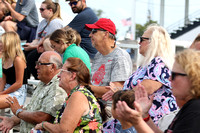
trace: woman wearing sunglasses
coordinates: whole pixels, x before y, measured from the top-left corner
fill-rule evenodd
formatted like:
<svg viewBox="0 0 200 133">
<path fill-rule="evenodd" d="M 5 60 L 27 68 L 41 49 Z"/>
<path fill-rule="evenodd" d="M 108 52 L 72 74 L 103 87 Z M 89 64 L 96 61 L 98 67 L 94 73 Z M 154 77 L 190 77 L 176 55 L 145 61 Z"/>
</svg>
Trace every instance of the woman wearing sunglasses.
<svg viewBox="0 0 200 133">
<path fill-rule="evenodd" d="M 43 52 L 43 38 L 58 29 L 63 28 L 63 22 L 61 18 L 60 11 L 60 5 L 57 3 L 55 3 L 50 0 L 46 0 L 44 1 L 43 1 L 39 9 L 42 17 L 44 18 L 39 24 L 37 29 L 36 36 L 35 40 L 34 40 L 30 43 L 25 43 L 27 44 L 23 45 L 26 57 L 27 57 L 27 64 L 31 74 L 37 79 L 37 72 L 35 68 L 35 61 L 37 61 L 40 55 L 41 54 L 38 54 Z"/>
<path fill-rule="evenodd" d="M 38 26 L 36 38 L 32 43 L 27 43 L 24 48 L 25 51 L 33 50 L 33 49 L 37 48 L 37 46 L 40 40 L 44 37 L 50 34 L 57 29 L 63 28 L 63 22 L 61 18 L 60 11 L 60 5 L 51 1 L 45 0 L 47 1 L 43 1 L 39 9 L 42 17 L 44 18 L 39 24 Z"/>
<path fill-rule="evenodd" d="M 125 81 L 124 85 L 123 90 L 129 90 L 133 89 L 137 86 L 138 80 L 143 85 L 148 93 L 149 96 L 154 95 L 153 104 L 149 112 L 150 117 L 151 117 L 155 124 L 157 124 L 159 119 L 165 114 L 168 114 L 173 111 L 177 109 L 177 107 L 175 99 L 172 94 L 171 89 L 171 83 L 169 80 L 169 78 L 171 74 L 170 68 L 172 68 L 173 60 L 174 57 L 173 50 L 171 47 L 170 41 L 170 37 L 166 30 L 163 27 L 155 25 L 150 25 L 144 33 L 140 39 L 139 46 L 140 44 L 139 51 L 142 56 L 143 56 L 141 60 L 139 68 L 130 76 L 128 80 Z M 109 97 L 106 93 L 103 97 L 104 99 Z"/>
<path fill-rule="evenodd" d="M 200 70 L 200 61 L 199 63 L 200 52 L 195 50 L 189 49 L 187 49 L 177 54 L 175 58 L 175 62 L 173 66 L 171 79 L 170 77 L 172 88 L 172 92 L 176 99 L 177 104 L 180 108 L 180 110 L 171 123 L 165 132 L 166 133 L 199 133 L 200 131 L 200 127 L 198 122 L 200 121 Z M 144 88 L 140 88 L 135 91 L 140 95 L 137 95 L 138 99 L 136 103 L 134 103 L 136 110 L 133 110 L 128 107 L 125 103 L 119 102 L 117 106 L 120 117 L 121 118 L 128 120 L 136 127 L 137 131 L 144 133 L 144 127 L 145 127 L 147 133 L 156 132 L 161 132 L 159 133 L 163 132 L 156 127 L 150 118 L 146 123 L 142 120 L 142 118 L 141 113 L 143 116 L 148 115 L 148 107 L 150 107 L 152 101 L 149 101 L 149 100 L 146 93 Z M 131 115 L 123 115 L 124 113 L 129 114 Z M 146 127 L 148 124 L 150 128 Z M 131 122 L 131 120 L 135 120 L 133 121 Z M 144 104 L 142 104 L 145 103 L 145 107 Z"/>
</svg>

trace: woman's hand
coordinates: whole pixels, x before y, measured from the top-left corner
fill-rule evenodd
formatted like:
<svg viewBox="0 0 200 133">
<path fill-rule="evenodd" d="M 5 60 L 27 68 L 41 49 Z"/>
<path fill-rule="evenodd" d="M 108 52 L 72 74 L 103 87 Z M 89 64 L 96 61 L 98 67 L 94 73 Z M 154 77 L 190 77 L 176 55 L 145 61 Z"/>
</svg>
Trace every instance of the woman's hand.
<svg viewBox="0 0 200 133">
<path fill-rule="evenodd" d="M 40 123 L 36 125 L 34 129 L 37 130 L 43 130 L 42 123 Z"/>
<path fill-rule="evenodd" d="M 16 97 L 12 98 L 13 97 L 7 97 L 6 99 L 8 100 L 5 102 L 9 104 L 12 111 L 14 115 L 16 115 L 16 111 L 21 108 L 23 107 L 21 106 L 20 106 Z"/>
<path fill-rule="evenodd" d="M 21 47 L 23 47 L 25 51 L 29 51 L 34 49 L 38 47 L 30 43 L 26 43 L 26 44 Z"/>
<path fill-rule="evenodd" d="M 142 114 L 142 109 L 140 105 L 136 102 L 134 102 L 134 104 L 135 110 L 131 109 L 126 103 L 127 102 L 122 101 L 118 101 L 116 110 L 118 117 L 123 120 L 130 122 L 134 126 L 140 123 L 140 121 L 143 121 Z"/>
<path fill-rule="evenodd" d="M 43 53 L 45 50 L 43 45 L 44 39 L 43 37 L 38 44 L 37 49 L 38 53 Z"/>
<path fill-rule="evenodd" d="M 12 7 L 12 5 L 5 0 L 2 2 L 5 3 L 6 6 L 10 11 Z"/>
<path fill-rule="evenodd" d="M 148 115 L 149 109 L 151 108 L 153 100 L 154 95 L 151 96 L 149 100 L 147 92 L 146 90 L 142 84 L 138 81 L 138 83 L 135 89 L 135 100 L 139 105 L 140 103 L 140 105 L 142 109 L 142 114 L 143 118 L 146 118 Z"/>
</svg>

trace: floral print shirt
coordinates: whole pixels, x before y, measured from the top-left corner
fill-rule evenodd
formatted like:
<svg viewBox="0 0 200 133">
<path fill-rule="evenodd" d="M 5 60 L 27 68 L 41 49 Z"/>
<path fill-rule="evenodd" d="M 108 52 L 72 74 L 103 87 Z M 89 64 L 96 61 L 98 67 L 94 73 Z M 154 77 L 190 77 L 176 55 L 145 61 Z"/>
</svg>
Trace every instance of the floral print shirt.
<svg viewBox="0 0 200 133">
<path fill-rule="evenodd" d="M 59 79 L 57 75 L 55 75 L 50 82 L 46 84 L 42 82 L 39 82 L 36 89 L 33 94 L 31 99 L 28 105 L 24 107 L 26 108 L 26 110 L 30 112 L 39 111 L 52 115 L 54 118 L 56 115 L 56 111 L 60 110 L 62 107 L 65 100 L 67 96 L 67 93 L 60 87 L 59 86 Z M 35 125 L 25 121 L 21 119 L 20 128 L 20 133 L 28 133 L 32 130 L 31 129 L 35 127 Z"/>
<path fill-rule="evenodd" d="M 136 85 L 137 87 L 137 80 L 142 81 L 146 79 L 151 80 L 153 80 L 161 83 L 162 85 L 158 90 L 153 93 L 154 97 L 153 103 L 150 109 L 149 113 L 151 117 L 155 124 L 157 124 L 159 119 L 165 114 L 168 114 L 178 108 L 176 103 L 175 98 L 172 94 L 171 87 L 171 83 L 169 80 L 169 78 L 171 74 L 171 72 L 167 66 L 166 66 L 161 57 L 155 57 L 148 66 L 140 67 L 129 77 L 129 79 L 125 81 L 124 85 L 123 90 L 128 90 L 133 89 Z"/>
<path fill-rule="evenodd" d="M 57 115 L 55 119 L 54 123 L 59 123 L 61 119 L 62 115 L 70 97 L 73 93 L 79 91 L 83 93 L 87 98 L 89 102 L 89 105 L 90 109 L 87 115 L 82 116 L 75 130 L 74 129 L 74 133 L 97 133 L 101 132 L 102 124 L 102 120 L 100 114 L 100 107 L 98 103 L 96 98 L 95 97 L 86 87 L 82 86 L 78 86 L 73 89 L 72 89 L 70 94 L 66 100 L 66 101 L 63 106 L 61 110 L 59 111 L 57 111 Z"/>
</svg>

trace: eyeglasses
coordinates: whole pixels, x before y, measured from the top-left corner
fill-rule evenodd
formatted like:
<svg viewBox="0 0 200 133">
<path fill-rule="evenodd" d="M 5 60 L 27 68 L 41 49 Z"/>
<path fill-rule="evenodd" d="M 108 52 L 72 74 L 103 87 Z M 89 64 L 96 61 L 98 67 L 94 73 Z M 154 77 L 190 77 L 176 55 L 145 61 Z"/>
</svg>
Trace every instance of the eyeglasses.
<svg viewBox="0 0 200 133">
<path fill-rule="evenodd" d="M 72 2 L 69 3 L 70 6 L 74 5 L 75 6 L 76 6 L 79 0 L 76 1 Z"/>
<path fill-rule="evenodd" d="M 61 68 L 60 74 L 63 72 L 70 72 L 70 71 L 62 69 Z"/>
<path fill-rule="evenodd" d="M 43 8 L 40 8 L 38 9 L 42 12 L 47 9 Z"/>
<path fill-rule="evenodd" d="M 103 29 L 92 29 L 91 33 L 94 34 L 99 30 L 100 31 L 107 31 Z"/>
<path fill-rule="evenodd" d="M 179 76 L 177 75 L 182 76 L 187 76 L 187 74 L 179 73 L 175 72 L 171 72 L 171 79 L 174 80 L 176 76 Z"/>
<path fill-rule="evenodd" d="M 141 43 L 146 40 L 150 40 L 150 38 L 142 37 L 140 37 L 140 42 L 138 43 Z"/>
<path fill-rule="evenodd" d="M 45 65 L 50 65 L 54 63 L 42 63 L 38 61 L 35 62 L 36 66 Z"/>
</svg>

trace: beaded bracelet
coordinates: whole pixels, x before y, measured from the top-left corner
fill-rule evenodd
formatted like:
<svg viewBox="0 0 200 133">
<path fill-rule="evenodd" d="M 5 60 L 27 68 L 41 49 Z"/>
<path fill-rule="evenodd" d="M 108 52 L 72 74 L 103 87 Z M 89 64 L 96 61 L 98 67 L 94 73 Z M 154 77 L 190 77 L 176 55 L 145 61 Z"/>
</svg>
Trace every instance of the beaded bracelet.
<svg viewBox="0 0 200 133">
<path fill-rule="evenodd" d="M 48 121 L 43 121 L 42 124 L 42 128 L 45 129 L 43 124 L 45 124 L 43 123 Z"/>
</svg>

